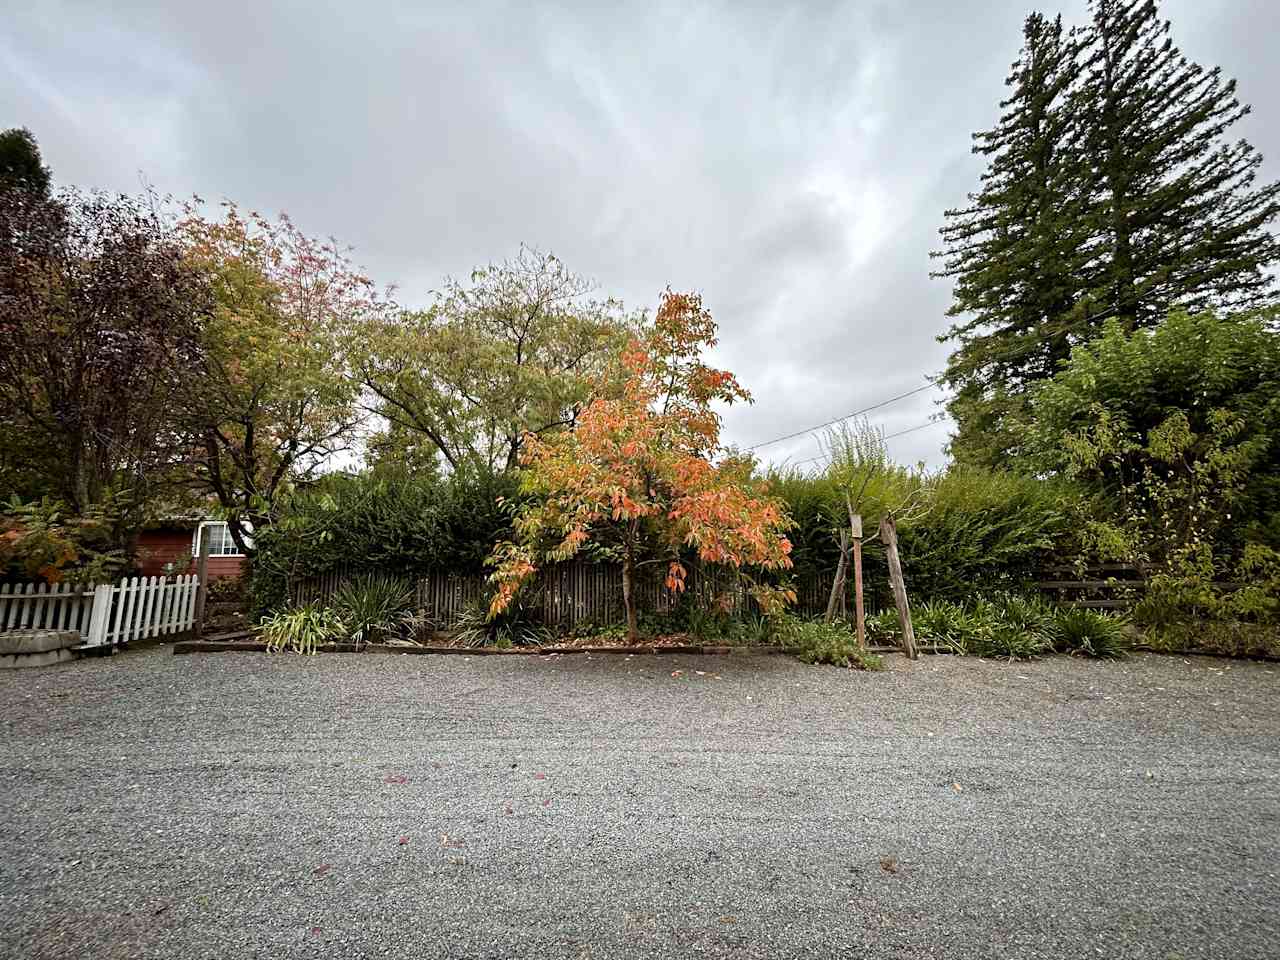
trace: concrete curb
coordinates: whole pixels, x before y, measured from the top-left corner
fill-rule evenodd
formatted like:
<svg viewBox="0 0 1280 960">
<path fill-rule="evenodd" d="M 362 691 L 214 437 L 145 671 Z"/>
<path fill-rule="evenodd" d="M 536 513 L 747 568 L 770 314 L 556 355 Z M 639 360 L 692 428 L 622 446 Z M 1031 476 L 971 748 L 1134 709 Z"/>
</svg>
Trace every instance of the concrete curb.
<svg viewBox="0 0 1280 960">
<path fill-rule="evenodd" d="M 687 655 L 737 655 L 742 656 L 783 654 L 782 648 L 775 646 L 682 645 L 678 646 L 606 646 L 575 647 L 555 646 L 504 649 L 430 646 L 408 646 L 373 644 L 358 647 L 353 644 L 325 644 L 317 648 L 318 653 L 354 653 L 474 656 L 543 656 L 576 654 L 643 655 L 664 654 Z M 265 642 L 248 640 L 226 641 L 191 640 L 173 643 L 173 654 L 237 652 L 268 652 Z"/>
</svg>

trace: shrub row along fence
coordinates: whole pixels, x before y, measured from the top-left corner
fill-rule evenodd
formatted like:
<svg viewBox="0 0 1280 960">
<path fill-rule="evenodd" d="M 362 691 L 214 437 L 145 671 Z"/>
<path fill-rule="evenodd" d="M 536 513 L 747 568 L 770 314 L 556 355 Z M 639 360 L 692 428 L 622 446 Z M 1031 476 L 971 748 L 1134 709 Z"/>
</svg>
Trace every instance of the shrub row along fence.
<svg viewBox="0 0 1280 960">
<path fill-rule="evenodd" d="M 544 569 L 535 588 L 545 625 L 569 629 L 580 624 L 606 625 L 624 622 L 621 567 L 613 564 L 576 561 Z M 487 603 L 493 591 L 482 574 L 431 573 L 414 581 L 415 608 L 426 613 L 439 627 L 452 626 L 469 607 Z M 709 571 L 691 571 L 686 581 L 685 602 L 706 611 L 719 610 L 736 617 L 756 612 L 745 586 L 732 571 L 717 568 Z M 393 570 L 363 570 L 352 567 L 339 567 L 323 575 L 291 582 L 288 595 L 293 604 L 327 603 L 345 582 L 360 574 L 399 575 Z M 654 614 L 671 613 L 681 602 L 681 598 L 671 593 L 657 578 L 643 578 L 636 584 L 637 610 Z M 799 583 L 794 613 L 811 617 L 825 611 L 832 582 L 831 574 Z"/>
<path fill-rule="evenodd" d="M 77 586 L 66 584 L 28 583 L 0 586 L 0 631 L 53 630 L 79 632 L 84 647 L 106 647 L 135 640 L 186 632 L 194 626 L 199 580 L 194 574 L 173 578 L 159 577 L 127 578 L 116 584 Z"/>
</svg>

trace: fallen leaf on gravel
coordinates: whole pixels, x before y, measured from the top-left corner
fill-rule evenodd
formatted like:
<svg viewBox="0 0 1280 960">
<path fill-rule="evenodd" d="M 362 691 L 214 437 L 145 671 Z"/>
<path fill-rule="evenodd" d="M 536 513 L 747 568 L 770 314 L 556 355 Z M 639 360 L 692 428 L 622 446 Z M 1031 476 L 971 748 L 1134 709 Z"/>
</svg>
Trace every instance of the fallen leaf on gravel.
<svg viewBox="0 0 1280 960">
<path fill-rule="evenodd" d="M 409 836 L 400 836 L 398 843 L 401 845 L 405 845 L 409 843 Z"/>
<path fill-rule="evenodd" d="M 320 936 L 323 932 L 322 928 L 317 926 L 313 926 L 310 931 L 313 936 Z"/>
<path fill-rule="evenodd" d="M 889 856 L 881 859 L 880 861 L 880 865 L 885 872 L 892 873 L 897 873 L 899 866 L 898 862 L 895 857 Z"/>
<path fill-rule="evenodd" d="M 509 815 L 513 814 L 513 808 L 509 804 L 504 806 L 504 814 Z"/>
<path fill-rule="evenodd" d="M 671 673 L 671 677 L 679 677 L 683 674 L 683 670 L 676 670 Z"/>
<path fill-rule="evenodd" d="M 953 783 L 953 787 L 954 791 L 958 793 L 962 792 L 962 788 L 960 784 L 958 783 Z"/>
<path fill-rule="evenodd" d="M 543 806 L 545 807 L 549 806 L 550 802 L 551 802 L 550 799 L 545 799 L 543 802 Z"/>
<path fill-rule="evenodd" d="M 331 868 L 330 864 L 325 863 L 318 865 L 313 871 L 314 876 L 324 876 Z"/>
<path fill-rule="evenodd" d="M 538 780 L 546 780 L 546 774 L 540 772 L 533 775 L 533 779 Z"/>
<path fill-rule="evenodd" d="M 401 774 L 388 774 L 383 781 L 388 784 L 408 784 L 408 776 Z"/>
</svg>

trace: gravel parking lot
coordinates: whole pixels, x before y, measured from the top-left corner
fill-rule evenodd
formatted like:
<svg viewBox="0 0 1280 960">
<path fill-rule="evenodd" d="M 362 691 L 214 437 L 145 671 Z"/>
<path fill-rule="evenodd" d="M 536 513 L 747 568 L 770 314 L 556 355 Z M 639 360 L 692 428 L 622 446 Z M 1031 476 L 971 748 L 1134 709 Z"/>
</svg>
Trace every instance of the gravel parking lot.
<svg viewBox="0 0 1280 960">
<path fill-rule="evenodd" d="M 165 646 L 43 670 L 0 674 L 0 957 L 381 957 L 960 957 L 1255 958 L 1280 956 L 1280 666 L 1142 655 L 1117 665 L 1060 659 L 1017 665 L 932 656 L 876 675 L 805 666 L 781 657 L 488 657 L 173 655 Z"/>
</svg>

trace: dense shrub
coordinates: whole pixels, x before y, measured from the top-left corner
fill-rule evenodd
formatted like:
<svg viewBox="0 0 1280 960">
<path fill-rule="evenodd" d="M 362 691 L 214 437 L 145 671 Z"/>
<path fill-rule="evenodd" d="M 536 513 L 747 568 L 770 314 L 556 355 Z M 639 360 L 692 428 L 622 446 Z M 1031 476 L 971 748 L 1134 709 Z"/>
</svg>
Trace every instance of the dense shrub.
<svg viewBox="0 0 1280 960">
<path fill-rule="evenodd" d="M 1068 531 L 1071 504 L 1077 500 L 1073 491 L 1065 485 L 1023 475 L 955 465 L 944 472 L 926 477 L 922 511 L 899 525 L 899 543 L 908 590 L 913 599 L 962 599 L 977 591 L 1008 589 L 1033 578 L 1038 565 L 1063 541 Z M 879 557 L 878 545 L 872 552 Z"/>
<path fill-rule="evenodd" d="M 1052 605 L 1041 597 L 1002 593 L 988 597 L 978 597 L 964 604 L 945 600 L 923 603 L 912 609 L 912 624 L 920 642 L 938 644 L 960 654 L 992 658 L 1025 659 L 1056 652 L 1106 659 L 1123 657 L 1130 645 L 1123 618 L 1095 610 Z M 887 611 L 873 621 L 882 637 L 895 640 L 898 635 L 896 612 Z"/>
<path fill-rule="evenodd" d="M 82 515 L 75 515 L 60 501 L 47 497 L 26 503 L 14 496 L 8 503 L 0 503 L 0 582 L 39 580 L 85 584 L 112 581 L 128 571 L 129 564 L 123 550 L 118 548 L 122 511 L 116 508 L 114 501 L 91 507 Z"/>
<path fill-rule="evenodd" d="M 1010 589 L 1035 578 L 1036 569 L 1046 556 L 1065 546 L 1078 496 L 1070 485 L 1007 472 L 957 466 L 931 475 L 894 467 L 877 476 L 874 501 L 913 504 L 898 523 L 900 552 L 908 590 L 913 602 L 931 599 L 961 599 L 978 590 Z M 796 526 L 791 532 L 796 579 L 832 574 L 839 560 L 839 529 L 847 526 L 846 509 L 841 492 L 830 476 L 790 470 L 770 473 L 771 490 L 785 501 Z M 875 540 L 875 503 L 865 508 L 864 582 L 877 591 L 889 577 L 882 544 Z"/>
<path fill-rule="evenodd" d="M 255 606 L 260 611 L 274 608 L 286 600 L 288 583 L 341 568 L 353 571 L 386 571 L 411 580 L 434 570 L 468 573 L 483 573 L 484 562 L 494 542 L 509 532 L 509 516 L 501 501 L 514 495 L 514 479 L 505 475 L 463 471 L 442 478 L 434 475 L 381 470 L 353 476 L 329 476 L 312 488 L 291 497 L 277 521 L 258 534 L 252 586 Z"/>
<path fill-rule="evenodd" d="M 1175 313 L 1151 329 L 1132 331 L 1116 321 L 1108 324 L 1102 337 L 1074 349 L 1068 363 L 1033 392 L 1023 458 L 1035 473 L 1067 476 L 1100 498 L 1100 509 L 1083 518 L 1082 531 L 1100 553 L 1182 575 L 1179 568 L 1207 563 L 1219 574 L 1242 556 L 1249 543 L 1280 549 L 1280 338 L 1273 317 Z"/>
<path fill-rule="evenodd" d="M 882 658 L 858 646 L 856 639 L 845 624 L 808 620 L 788 616 L 779 619 L 775 627 L 775 635 L 779 645 L 805 663 L 831 665 L 854 669 L 877 670 L 884 668 Z"/>
</svg>

